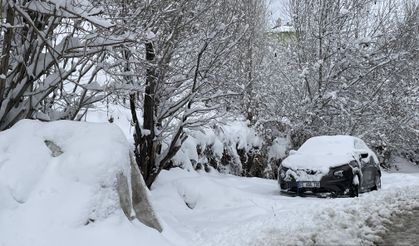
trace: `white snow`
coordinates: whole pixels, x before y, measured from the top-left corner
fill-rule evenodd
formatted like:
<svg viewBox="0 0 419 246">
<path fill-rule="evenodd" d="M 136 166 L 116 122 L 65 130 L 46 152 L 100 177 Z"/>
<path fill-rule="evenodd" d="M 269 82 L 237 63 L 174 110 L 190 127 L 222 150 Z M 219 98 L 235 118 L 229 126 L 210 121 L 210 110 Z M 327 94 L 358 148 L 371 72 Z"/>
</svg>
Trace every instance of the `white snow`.
<svg viewBox="0 0 419 246">
<path fill-rule="evenodd" d="M 323 173 L 328 173 L 330 167 L 340 166 L 348 163 L 356 157 L 359 153 L 364 152 L 369 153 L 378 163 L 378 160 L 374 153 L 358 138 L 350 136 L 337 135 L 335 136 L 319 136 L 308 139 L 296 152 L 285 159 L 282 163 L 283 166 L 296 170 L 299 169 L 304 169 L 317 170 Z"/>
<path fill-rule="evenodd" d="M 354 159 L 351 154 L 347 153 L 343 154 L 336 154 L 332 153 L 326 154 L 304 154 L 297 152 L 295 154 L 288 157 L 281 164 L 286 167 L 291 168 L 295 170 L 300 169 L 306 169 L 319 171 L 322 173 L 328 173 L 330 167 L 340 166 L 350 162 L 350 161 Z"/>
<path fill-rule="evenodd" d="M 224 124 L 217 123 L 211 128 L 205 128 L 200 131 L 190 131 L 188 139 L 183 144 L 179 152 L 174 156 L 174 162 L 186 168 L 191 168 L 190 159 L 199 162 L 197 150 L 198 144 L 203 150 L 209 145 L 215 156 L 221 158 L 225 148 L 230 147 L 236 158 L 239 158 L 236 152 L 236 149 L 243 149 L 247 151 L 254 147 L 261 147 L 263 141 L 261 137 L 259 137 L 255 129 L 248 126 L 247 122 L 238 120 Z"/>
<path fill-rule="evenodd" d="M 119 198 L 115 187 L 116 175 L 121 172 L 130 177 L 129 143 L 116 125 L 104 123 L 87 123 L 64 121 L 45 123 L 23 119 L 10 129 L 0 133 L 0 246 L 26 245 L 43 246 L 54 245 L 138 245 L 139 241 L 147 245 L 171 245 L 161 234 L 137 221 L 129 222 L 119 205 Z M 62 154 L 54 157 L 44 140 L 51 141 L 61 148 Z"/>
<path fill-rule="evenodd" d="M 95 108 L 90 109 L 86 115 L 85 120 L 89 122 L 107 122 L 111 118 L 113 118 L 114 123 L 121 128 L 127 139 L 131 142 L 133 142 L 132 136 L 134 131 L 131 123 L 132 119 L 131 113 L 129 109 L 122 106 L 109 103 L 109 105 L 102 105 L 101 103 L 97 103 Z M 141 112 L 137 112 L 139 113 L 139 119 L 141 119 Z"/>
<path fill-rule="evenodd" d="M 403 211 L 419 205 L 419 174 L 393 174 L 383 173 L 383 190 L 375 191 L 361 194 L 359 198 L 340 198 L 334 199 L 311 197 L 294 197 L 281 195 L 276 181 L 257 178 L 247 178 L 215 173 L 198 173 L 194 171 L 186 171 L 178 168 L 168 171 L 164 171 L 152 188 L 152 197 L 159 213 L 169 226 L 188 241 L 190 245 L 210 246 L 283 245 L 371 245 L 386 231 L 383 223 L 388 222 L 391 216 L 396 216 Z"/>
<path fill-rule="evenodd" d="M 285 172 L 285 176 L 284 179 L 287 180 L 291 179 L 291 177 L 295 179 L 297 181 L 320 181 L 321 179 L 327 172 L 317 172 L 313 174 L 308 174 L 305 170 L 301 170 L 295 169 L 297 170 L 289 169 Z"/>
<path fill-rule="evenodd" d="M 343 7 L 343 8 L 340 9 L 340 14 L 342 15 L 346 15 L 350 13 L 351 12 L 347 9 Z"/>
<path fill-rule="evenodd" d="M 280 26 L 276 28 L 273 31 L 275 32 L 282 33 L 286 32 L 284 33 L 289 32 L 295 32 L 295 28 L 293 26 L 285 25 L 284 26 Z"/>
<path fill-rule="evenodd" d="M 417 165 L 402 157 L 398 156 L 397 156 L 390 159 L 390 163 L 394 164 L 394 166 L 392 166 L 390 172 L 391 172 L 398 173 L 396 172 L 403 173 L 419 173 L 419 165 Z"/>
<path fill-rule="evenodd" d="M 349 136 L 341 136 L 323 136 L 313 137 L 309 139 L 299 148 L 298 152 L 303 153 L 318 153 L 316 152 L 325 153 L 330 153 L 346 151 L 350 153 L 354 148 L 354 138 Z"/>
<path fill-rule="evenodd" d="M 288 140 L 285 138 L 278 137 L 274 139 L 272 146 L 269 147 L 268 152 L 268 159 L 276 159 L 274 160 L 283 159 L 285 156 L 286 158 L 286 151 L 289 145 Z"/>
</svg>

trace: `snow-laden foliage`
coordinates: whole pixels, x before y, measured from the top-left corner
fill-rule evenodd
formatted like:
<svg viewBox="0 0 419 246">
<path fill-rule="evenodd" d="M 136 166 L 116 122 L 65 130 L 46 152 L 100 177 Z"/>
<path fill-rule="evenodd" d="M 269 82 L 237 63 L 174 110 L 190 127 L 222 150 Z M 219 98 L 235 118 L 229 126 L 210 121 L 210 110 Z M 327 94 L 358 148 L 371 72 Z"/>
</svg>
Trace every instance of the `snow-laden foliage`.
<svg viewBox="0 0 419 246">
<path fill-rule="evenodd" d="M 127 37 L 115 36 L 107 30 L 111 30 L 112 24 L 100 17 L 103 9 L 83 0 L 35 1 L 22 1 L 5 1 L 2 5 L 0 46 L 1 50 L 0 81 L 0 130 L 6 129 L 21 119 L 28 118 L 35 118 L 43 120 L 72 119 L 80 119 L 92 103 L 105 99 L 106 94 L 104 90 L 106 81 L 100 81 L 100 86 L 97 82 L 97 77 L 102 69 L 101 63 L 105 58 L 104 53 L 105 49 L 120 44 Z"/>
<path fill-rule="evenodd" d="M 264 140 L 260 138 L 255 130 L 247 126 L 246 122 L 241 121 L 237 121 L 226 125 L 222 125 L 214 124 L 212 128 L 207 128 L 202 131 L 192 131 L 180 150 L 173 159 L 175 165 L 179 165 L 189 169 L 204 169 L 209 171 L 213 168 L 224 173 L 229 173 L 237 175 L 251 175 L 253 169 L 263 167 L 253 167 L 258 160 L 257 159 Z M 263 165 L 263 163 L 258 164 Z"/>
</svg>

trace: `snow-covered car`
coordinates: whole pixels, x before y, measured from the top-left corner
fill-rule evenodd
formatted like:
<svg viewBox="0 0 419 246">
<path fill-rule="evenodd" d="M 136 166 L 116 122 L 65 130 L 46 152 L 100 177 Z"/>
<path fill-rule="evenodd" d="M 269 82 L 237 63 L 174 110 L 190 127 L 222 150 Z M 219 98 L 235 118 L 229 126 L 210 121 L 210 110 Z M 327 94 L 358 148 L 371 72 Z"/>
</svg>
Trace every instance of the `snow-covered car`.
<svg viewBox="0 0 419 246">
<path fill-rule="evenodd" d="M 321 136 L 310 138 L 296 151 L 292 150 L 287 158 L 283 160 L 279 168 L 278 181 L 280 188 L 282 192 L 295 192 L 300 194 L 305 192 L 320 193 L 329 193 L 337 195 L 348 195 L 352 197 L 358 196 L 359 193 L 373 190 L 377 190 L 381 188 L 381 173 L 378 158 L 374 153 L 361 139 L 351 136 L 335 135 L 337 136 Z"/>
</svg>

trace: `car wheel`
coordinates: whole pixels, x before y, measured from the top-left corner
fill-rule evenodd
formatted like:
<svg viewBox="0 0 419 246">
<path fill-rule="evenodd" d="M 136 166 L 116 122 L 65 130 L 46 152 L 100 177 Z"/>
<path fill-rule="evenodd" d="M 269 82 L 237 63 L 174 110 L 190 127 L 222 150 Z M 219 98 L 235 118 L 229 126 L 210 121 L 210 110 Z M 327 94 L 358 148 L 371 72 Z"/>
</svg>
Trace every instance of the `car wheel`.
<svg viewBox="0 0 419 246">
<path fill-rule="evenodd" d="M 355 175 L 353 181 L 350 186 L 349 191 L 349 196 L 352 197 L 358 197 L 359 195 L 359 182 L 360 184 L 359 176 L 357 175 Z"/>
<path fill-rule="evenodd" d="M 372 189 L 372 190 L 376 190 L 381 189 L 381 177 L 380 175 L 376 175 L 375 180 L 375 185 Z"/>
<path fill-rule="evenodd" d="M 352 197 L 358 197 L 359 195 L 359 185 L 356 185 L 352 184 L 350 188 L 349 196 Z"/>
<path fill-rule="evenodd" d="M 304 194 L 304 190 L 301 188 L 297 188 L 296 193 L 297 196 L 303 196 Z"/>
</svg>

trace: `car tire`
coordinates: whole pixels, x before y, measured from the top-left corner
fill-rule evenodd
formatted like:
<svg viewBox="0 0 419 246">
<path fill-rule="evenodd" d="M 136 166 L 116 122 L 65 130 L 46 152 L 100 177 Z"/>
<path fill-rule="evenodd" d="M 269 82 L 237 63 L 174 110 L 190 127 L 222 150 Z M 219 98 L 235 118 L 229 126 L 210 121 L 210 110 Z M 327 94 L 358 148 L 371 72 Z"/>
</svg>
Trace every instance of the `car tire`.
<svg viewBox="0 0 419 246">
<path fill-rule="evenodd" d="M 297 196 L 301 196 L 301 198 L 304 194 L 304 190 L 301 188 L 297 188 L 296 193 Z"/>
<path fill-rule="evenodd" d="M 375 186 L 371 189 L 373 190 L 377 190 L 381 189 L 381 175 L 376 175 L 375 180 Z"/>
<path fill-rule="evenodd" d="M 358 178 L 358 184 L 355 184 L 353 181 L 350 185 L 349 190 L 349 196 L 352 197 L 358 197 L 359 195 L 359 186 L 360 180 L 358 175 L 355 176 Z"/>
<path fill-rule="evenodd" d="M 350 190 L 349 192 L 349 196 L 352 197 L 358 197 L 359 195 L 359 185 L 357 185 L 351 184 Z"/>
</svg>

